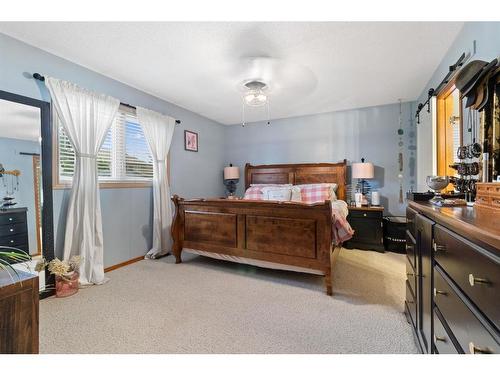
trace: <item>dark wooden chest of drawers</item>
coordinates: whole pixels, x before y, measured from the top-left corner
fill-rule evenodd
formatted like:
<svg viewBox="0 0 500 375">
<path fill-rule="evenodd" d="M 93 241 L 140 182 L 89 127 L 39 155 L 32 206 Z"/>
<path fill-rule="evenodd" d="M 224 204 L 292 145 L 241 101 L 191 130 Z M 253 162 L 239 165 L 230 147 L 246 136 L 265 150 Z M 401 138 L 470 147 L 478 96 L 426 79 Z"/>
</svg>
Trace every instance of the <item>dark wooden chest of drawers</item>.
<svg viewBox="0 0 500 375">
<path fill-rule="evenodd" d="M 500 214 L 494 215 L 480 208 L 437 208 L 421 203 L 411 202 L 407 214 L 408 227 L 407 242 L 407 294 L 405 307 L 408 320 L 412 324 L 422 351 L 429 353 L 468 353 L 475 354 L 500 353 Z M 421 222 L 427 222 L 427 228 L 422 227 Z"/>
<path fill-rule="evenodd" d="M 29 253 L 28 229 L 27 222 L 27 208 L 17 208 L 15 209 L 0 210 L 0 246 L 8 246 L 18 248 Z"/>
<path fill-rule="evenodd" d="M 347 220 L 355 232 L 351 240 L 347 241 L 344 245 L 344 247 L 349 248 L 384 251 L 383 236 L 383 207 L 349 207 L 349 213 Z"/>
</svg>

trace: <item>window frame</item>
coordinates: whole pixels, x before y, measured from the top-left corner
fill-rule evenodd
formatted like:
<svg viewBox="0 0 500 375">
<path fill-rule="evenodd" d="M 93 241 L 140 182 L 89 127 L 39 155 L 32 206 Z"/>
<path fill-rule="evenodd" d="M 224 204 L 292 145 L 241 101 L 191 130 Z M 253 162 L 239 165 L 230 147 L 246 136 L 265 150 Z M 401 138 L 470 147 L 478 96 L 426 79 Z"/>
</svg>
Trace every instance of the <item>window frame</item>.
<svg viewBox="0 0 500 375">
<path fill-rule="evenodd" d="M 56 190 L 70 189 L 72 186 L 72 181 L 60 179 L 59 168 L 59 147 L 57 123 L 54 117 L 52 120 L 52 145 L 53 143 L 52 161 L 53 189 Z M 152 187 L 153 181 L 135 180 L 121 180 L 113 181 L 109 180 L 107 181 L 99 181 L 99 188 L 102 189 L 136 188 L 145 188 Z M 167 171 L 167 176 L 170 182 L 170 152 L 168 153 L 166 165 Z M 135 110 L 130 109 L 120 104 L 120 110 L 135 115 Z M 57 116 L 56 112 L 53 110 L 53 116 Z"/>
<path fill-rule="evenodd" d="M 449 163 L 446 156 L 449 145 L 446 138 L 445 129 L 448 125 L 449 120 L 446 116 L 446 101 L 449 96 L 452 95 L 455 90 L 458 90 L 455 85 L 456 77 L 454 77 L 441 91 L 437 96 L 437 121 L 435 138 L 436 136 L 436 169 L 437 175 L 448 175 Z M 460 142 L 459 146 L 463 145 L 464 120 L 463 117 L 463 96 L 461 92 L 459 92 L 459 132 Z"/>
</svg>

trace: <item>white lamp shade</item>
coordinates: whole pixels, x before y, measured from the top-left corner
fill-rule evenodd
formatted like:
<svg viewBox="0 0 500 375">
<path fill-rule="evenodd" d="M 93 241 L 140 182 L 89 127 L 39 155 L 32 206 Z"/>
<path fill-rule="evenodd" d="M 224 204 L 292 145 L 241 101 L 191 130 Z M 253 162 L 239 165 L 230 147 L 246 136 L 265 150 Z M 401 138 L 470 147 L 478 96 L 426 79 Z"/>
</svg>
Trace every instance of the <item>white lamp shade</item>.
<svg viewBox="0 0 500 375">
<path fill-rule="evenodd" d="M 229 167 L 225 167 L 224 170 L 224 178 L 225 180 L 232 179 L 239 179 L 239 167 L 231 166 Z"/>
<path fill-rule="evenodd" d="M 374 177 L 374 166 L 372 163 L 366 162 L 362 162 L 364 163 L 353 163 L 352 166 L 352 178 L 365 179 L 370 179 Z"/>
</svg>

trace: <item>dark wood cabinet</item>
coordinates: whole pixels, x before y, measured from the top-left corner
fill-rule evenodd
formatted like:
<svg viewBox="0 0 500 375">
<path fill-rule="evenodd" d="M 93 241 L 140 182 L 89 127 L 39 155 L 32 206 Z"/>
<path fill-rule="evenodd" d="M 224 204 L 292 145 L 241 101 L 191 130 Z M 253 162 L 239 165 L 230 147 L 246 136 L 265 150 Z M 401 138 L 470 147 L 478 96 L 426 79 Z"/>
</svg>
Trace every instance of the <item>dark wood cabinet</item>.
<svg viewBox="0 0 500 375">
<path fill-rule="evenodd" d="M 428 353 L 431 353 L 432 325 L 432 290 L 433 286 L 432 281 L 432 234 L 434 222 L 421 214 L 417 214 L 415 218 L 416 234 L 416 241 L 417 289 L 416 293 L 418 309 L 417 324 L 417 333 L 424 351 Z"/>
<path fill-rule="evenodd" d="M 27 220 L 27 208 L 18 208 L 14 209 L 8 209 L 0 210 L 0 245 L 14 247 L 25 251 L 29 253 L 28 231 Z"/>
<path fill-rule="evenodd" d="M 34 354 L 38 353 L 39 347 L 38 325 L 39 311 L 39 297 L 38 276 L 22 272 L 19 272 L 19 277 L 14 283 L 5 270 L 0 272 L 0 354 Z"/>
<path fill-rule="evenodd" d="M 407 234 L 407 271 L 405 312 L 409 321 L 412 325 L 422 353 L 469 353 L 473 354 L 500 353 L 500 329 L 499 325 L 500 303 L 500 215 L 493 215 L 479 208 L 436 208 L 424 203 L 410 202 L 410 207 L 407 212 L 408 229 Z"/>
<path fill-rule="evenodd" d="M 345 243 L 343 247 L 370 250 L 384 251 L 383 236 L 383 207 L 349 207 L 349 214 L 347 218 L 348 221 L 355 232 L 352 239 Z"/>
</svg>

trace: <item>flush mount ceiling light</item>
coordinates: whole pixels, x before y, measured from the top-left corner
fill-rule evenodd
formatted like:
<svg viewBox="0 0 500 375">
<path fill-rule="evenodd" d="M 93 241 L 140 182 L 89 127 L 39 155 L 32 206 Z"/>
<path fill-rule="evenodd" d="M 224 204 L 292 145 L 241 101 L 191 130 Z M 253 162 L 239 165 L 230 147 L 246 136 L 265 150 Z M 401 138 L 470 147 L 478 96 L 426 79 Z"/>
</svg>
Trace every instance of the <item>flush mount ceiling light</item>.
<svg viewBox="0 0 500 375">
<path fill-rule="evenodd" d="M 251 80 L 243 83 L 242 88 L 243 93 L 242 110 L 242 126 L 244 127 L 246 123 L 245 120 L 245 106 L 254 107 L 261 107 L 266 106 L 267 114 L 267 124 L 270 125 L 269 97 L 268 95 L 269 87 L 267 84 L 260 80 Z"/>
</svg>

